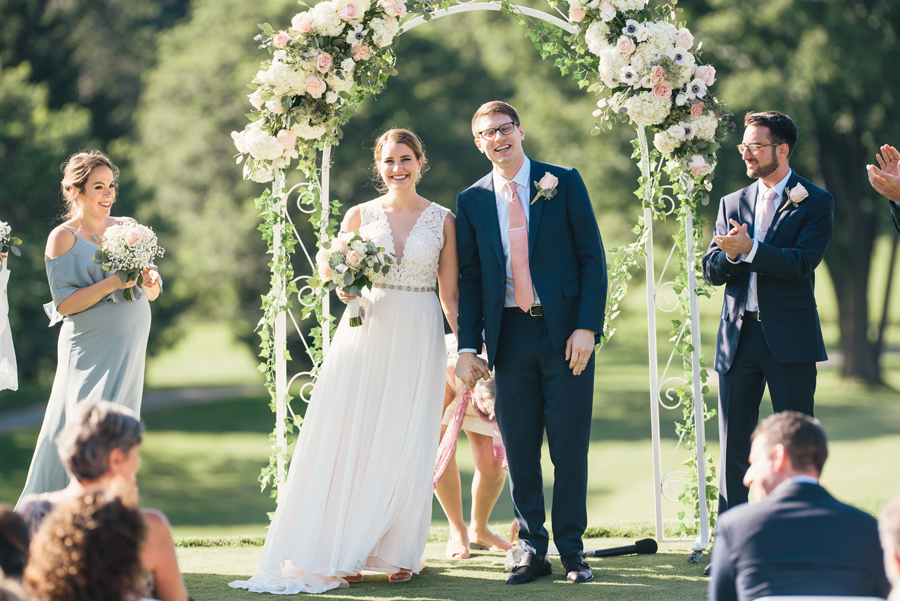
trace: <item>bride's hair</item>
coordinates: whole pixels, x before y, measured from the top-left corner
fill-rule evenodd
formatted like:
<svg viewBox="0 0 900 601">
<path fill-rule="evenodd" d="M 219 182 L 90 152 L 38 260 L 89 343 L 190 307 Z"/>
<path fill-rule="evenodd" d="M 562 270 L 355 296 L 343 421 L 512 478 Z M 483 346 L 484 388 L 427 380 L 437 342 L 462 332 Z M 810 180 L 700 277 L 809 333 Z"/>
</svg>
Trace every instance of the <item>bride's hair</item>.
<svg viewBox="0 0 900 601">
<path fill-rule="evenodd" d="M 376 142 L 373 151 L 374 159 L 371 169 L 371 174 L 373 183 L 378 191 L 386 194 L 389 190 L 387 186 L 383 181 L 378 166 L 384 146 L 389 143 L 403 144 L 410 148 L 413 152 L 416 158 L 422 160 L 422 167 L 419 172 L 416 183 L 420 181 L 423 174 L 429 167 L 427 159 L 425 156 L 424 145 L 421 139 L 414 133 L 406 129 L 396 128 L 387 131 L 380 136 Z"/>
<path fill-rule="evenodd" d="M 84 192 L 86 183 L 93 169 L 99 166 L 107 166 L 112 172 L 117 185 L 118 181 L 119 170 L 109 157 L 99 150 L 82 150 L 69 157 L 61 166 L 63 177 L 61 184 L 61 189 L 65 204 L 65 212 L 62 217 L 63 222 L 73 218 L 77 213 L 75 202 L 76 195 Z"/>
</svg>

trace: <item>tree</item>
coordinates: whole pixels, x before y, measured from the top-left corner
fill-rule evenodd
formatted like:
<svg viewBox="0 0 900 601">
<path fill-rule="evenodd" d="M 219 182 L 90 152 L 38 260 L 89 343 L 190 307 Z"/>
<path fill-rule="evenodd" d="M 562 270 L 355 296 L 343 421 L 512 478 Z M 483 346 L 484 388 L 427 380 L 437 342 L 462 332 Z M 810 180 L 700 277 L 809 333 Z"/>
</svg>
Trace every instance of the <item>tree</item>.
<svg viewBox="0 0 900 601">
<path fill-rule="evenodd" d="M 835 230 L 824 260 L 834 283 L 839 306 L 840 343 L 844 358 L 842 376 L 871 383 L 881 382 L 875 327 L 871 327 L 867 298 L 873 243 L 886 220 L 886 203 L 868 185 L 864 164 L 872 162 L 879 144 L 900 141 L 900 79 L 890 76 L 883 66 L 896 63 L 898 34 L 900 30 L 900 7 L 891 0 L 864 0 L 853 2 L 822 0 L 790 0 L 743 3 L 726 0 L 710 0 L 691 6 L 700 16 L 697 31 L 719 72 L 721 96 L 738 115 L 748 110 L 780 109 L 796 120 L 802 137 L 790 165 L 831 192 L 835 199 Z M 716 183 L 717 192 L 747 185 L 735 175 L 743 172 L 735 154 L 725 154 Z"/>
</svg>

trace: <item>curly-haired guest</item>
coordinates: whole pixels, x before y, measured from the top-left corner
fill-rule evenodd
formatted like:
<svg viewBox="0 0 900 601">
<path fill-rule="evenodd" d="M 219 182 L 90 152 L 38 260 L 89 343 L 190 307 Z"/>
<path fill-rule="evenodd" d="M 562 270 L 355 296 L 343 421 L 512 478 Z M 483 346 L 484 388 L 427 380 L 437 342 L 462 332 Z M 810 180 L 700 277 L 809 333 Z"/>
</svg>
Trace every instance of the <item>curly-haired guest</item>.
<svg viewBox="0 0 900 601">
<path fill-rule="evenodd" d="M 27 562 L 30 537 L 27 524 L 10 506 L 0 505 L 0 576 L 4 575 L 12 579 L 21 580 L 24 569 Z"/>
<path fill-rule="evenodd" d="M 140 551 L 145 541 L 147 529 L 142 513 L 119 498 L 96 491 L 80 496 L 72 502 L 54 509 L 46 519 L 33 542 L 31 559 L 25 571 L 25 588 L 38 601 L 130 601 L 141 596 L 144 582 Z"/>
</svg>

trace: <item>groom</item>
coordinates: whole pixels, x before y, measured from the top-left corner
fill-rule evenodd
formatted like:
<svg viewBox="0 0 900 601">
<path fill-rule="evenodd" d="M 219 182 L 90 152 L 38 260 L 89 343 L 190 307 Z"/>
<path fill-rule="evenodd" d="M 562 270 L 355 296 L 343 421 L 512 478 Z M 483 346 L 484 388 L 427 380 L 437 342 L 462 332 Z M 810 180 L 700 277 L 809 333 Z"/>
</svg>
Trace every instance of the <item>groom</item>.
<svg viewBox="0 0 900 601">
<path fill-rule="evenodd" d="M 514 107 L 495 100 L 479 107 L 471 122 L 476 146 L 494 164 L 491 172 L 458 196 L 456 225 L 460 274 L 458 377 L 470 388 L 494 366 L 496 392 L 495 411 L 507 454 L 514 508 L 525 555 L 507 579 L 507 584 L 523 584 L 550 573 L 541 463 L 542 443 L 545 429 L 554 471 L 552 522 L 555 541 L 569 582 L 587 582 L 593 575 L 584 558 L 581 538 L 586 527 L 587 452 L 589 447 L 594 375 L 594 345 L 602 331 L 607 291 L 606 263 L 601 238 L 585 185 L 576 170 L 530 160 L 523 152 L 524 128 Z M 483 344 L 487 347 L 487 364 L 476 356 Z"/>
</svg>

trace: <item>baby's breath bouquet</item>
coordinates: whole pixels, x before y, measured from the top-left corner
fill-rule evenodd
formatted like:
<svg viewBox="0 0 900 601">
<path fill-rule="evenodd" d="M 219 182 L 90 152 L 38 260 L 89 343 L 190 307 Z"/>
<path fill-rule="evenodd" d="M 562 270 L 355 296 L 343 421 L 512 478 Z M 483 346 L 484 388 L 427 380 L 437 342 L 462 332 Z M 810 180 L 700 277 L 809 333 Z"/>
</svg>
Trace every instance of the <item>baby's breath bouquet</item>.
<svg viewBox="0 0 900 601">
<path fill-rule="evenodd" d="M 22 244 L 22 240 L 20 238 L 12 236 L 12 227 L 7 223 L 0 220 L 0 252 L 4 253 L 11 252 L 17 256 L 22 255 L 17 246 Z"/>
<path fill-rule="evenodd" d="M 143 277 L 142 272 L 146 267 L 150 266 L 155 258 L 163 256 L 165 250 L 158 245 L 156 235 L 151 228 L 134 222 L 108 227 L 103 236 L 102 243 L 95 253 L 94 261 L 100 264 L 105 271 L 116 273 L 123 283 L 137 278 L 137 286 L 143 285 Z M 124 299 L 130 301 L 134 300 L 132 288 L 126 288 L 123 293 Z"/>
<path fill-rule="evenodd" d="M 362 236 L 358 230 L 354 232 L 344 232 L 335 237 L 327 247 L 320 249 L 316 257 L 317 275 L 310 279 L 310 285 L 323 291 L 328 291 L 339 288 L 348 294 L 357 296 L 348 303 L 350 325 L 355 327 L 362 325 L 358 297 L 362 288 L 372 285 L 372 279 L 377 274 L 387 274 L 395 259 L 393 254 L 385 252 L 385 248 L 376 246 L 374 242 Z"/>
</svg>

